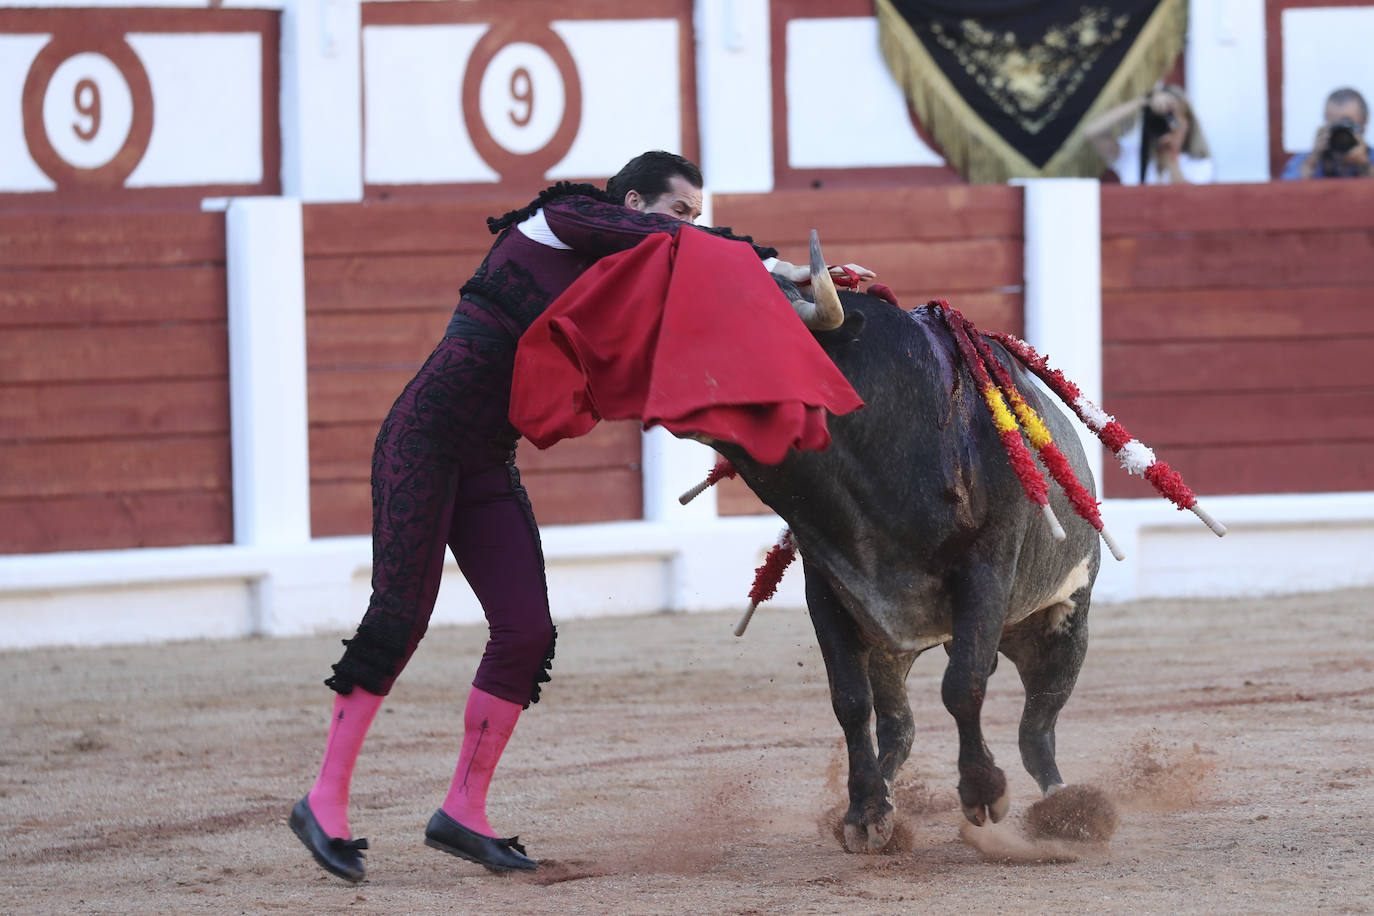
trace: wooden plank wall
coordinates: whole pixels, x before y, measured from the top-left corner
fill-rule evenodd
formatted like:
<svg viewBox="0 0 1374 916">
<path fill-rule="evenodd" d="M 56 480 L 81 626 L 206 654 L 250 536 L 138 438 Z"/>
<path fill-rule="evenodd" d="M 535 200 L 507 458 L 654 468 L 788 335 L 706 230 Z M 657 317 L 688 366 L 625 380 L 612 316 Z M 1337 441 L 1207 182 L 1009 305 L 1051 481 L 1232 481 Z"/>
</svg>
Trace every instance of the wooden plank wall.
<svg viewBox="0 0 1374 916">
<path fill-rule="evenodd" d="M 1374 227 L 1374 183 L 1342 181 L 1174 188 L 1102 188 L 1105 405 L 1204 494 L 1374 490 Z M 228 543 L 232 529 L 223 215 L 185 212 L 77 213 L 0 216 L 0 553 Z M 318 536 L 368 531 L 370 448 L 382 415 L 441 334 L 458 291 L 490 244 L 483 220 L 502 204 L 386 204 L 306 206 L 307 294 L 313 531 Z M 800 191 L 716 197 L 715 219 L 781 248 L 784 257 L 801 262 L 808 228 L 821 227 L 829 258 L 873 266 L 909 308 L 932 297 L 945 297 L 984 327 L 1022 331 L 1021 191 L 1002 186 L 955 186 L 874 191 Z M 552 523 L 638 518 L 642 510 L 639 433 L 633 424 L 603 424 L 594 434 L 541 453 L 524 444 L 520 460 L 542 521 Z M 752 494 L 735 482 L 720 494 L 725 515 L 762 511 Z M 1120 473 L 1108 473 L 1107 496 L 1149 496 L 1149 489 Z"/>
<path fill-rule="evenodd" d="M 191 212 L 68 213 L 7 213 L 0 216 L 0 496 L 0 554 L 224 543 L 232 540 L 224 214 Z"/>
<path fill-rule="evenodd" d="M 1374 274 L 1374 181 L 1321 180 L 1265 184 L 1138 188 L 1102 187 L 1102 249 L 1105 408 L 1174 467 L 1199 494 L 1374 491 Z M 1150 496 L 1152 488 L 1109 467 L 1105 480 L 1107 496 Z"/>
<path fill-rule="evenodd" d="M 371 453 L 378 428 L 391 404 L 443 335 L 462 286 L 479 265 L 494 239 L 486 230 L 485 218 L 527 201 L 500 203 L 383 203 L 306 205 L 304 213 L 312 526 L 314 537 L 369 533 Z M 641 446 L 637 424 L 602 423 L 588 436 L 563 442 L 542 453 L 526 441 L 519 446 L 518 462 L 540 523 L 546 524 L 636 519 L 642 516 Z"/>
<path fill-rule="evenodd" d="M 952 185 L 930 187 L 778 191 L 766 194 L 718 195 L 713 201 L 713 220 L 779 249 L 781 257 L 798 264 L 806 263 L 809 231 L 817 228 L 829 263 L 859 263 L 878 272 L 878 281 L 891 286 L 903 308 L 912 308 L 935 298 L 945 299 L 982 328 L 1023 334 L 1023 194 L 1021 188 L 997 185 Z M 718 484 L 721 515 L 753 514 L 767 511 L 747 487 L 736 479 Z"/>
</svg>

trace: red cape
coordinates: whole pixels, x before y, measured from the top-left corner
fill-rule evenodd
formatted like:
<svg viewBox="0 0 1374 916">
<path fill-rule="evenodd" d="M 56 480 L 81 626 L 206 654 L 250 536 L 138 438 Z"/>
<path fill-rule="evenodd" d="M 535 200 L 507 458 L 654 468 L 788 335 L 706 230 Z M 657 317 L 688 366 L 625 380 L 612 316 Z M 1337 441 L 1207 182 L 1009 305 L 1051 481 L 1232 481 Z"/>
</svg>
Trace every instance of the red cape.
<svg viewBox="0 0 1374 916">
<path fill-rule="evenodd" d="M 510 411 L 511 423 L 540 448 L 589 431 L 599 419 L 637 419 L 647 426 L 659 424 L 676 434 L 695 433 L 738 444 L 763 463 L 778 464 L 790 448 L 822 450 L 830 444 L 824 411 L 840 415 L 862 407 L 864 403 L 801 322 L 749 245 L 686 229 L 672 236 L 654 233 L 632 249 L 599 260 L 567 290 L 521 336 L 516 356 Z"/>
</svg>

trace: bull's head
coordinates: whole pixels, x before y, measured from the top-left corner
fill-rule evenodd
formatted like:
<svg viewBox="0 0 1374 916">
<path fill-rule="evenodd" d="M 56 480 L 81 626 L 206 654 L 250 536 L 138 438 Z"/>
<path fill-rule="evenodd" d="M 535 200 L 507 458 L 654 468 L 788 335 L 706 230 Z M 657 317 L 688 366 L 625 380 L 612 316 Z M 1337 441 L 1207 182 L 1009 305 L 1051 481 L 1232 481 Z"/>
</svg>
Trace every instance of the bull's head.
<svg viewBox="0 0 1374 916">
<path fill-rule="evenodd" d="M 810 236 L 810 268 L 814 301 L 808 300 L 800 295 L 789 292 L 788 297 L 801 320 L 812 331 L 827 331 L 837 329 L 844 323 L 845 315 L 836 289 L 822 254 L 817 231 L 812 229 Z"/>
</svg>

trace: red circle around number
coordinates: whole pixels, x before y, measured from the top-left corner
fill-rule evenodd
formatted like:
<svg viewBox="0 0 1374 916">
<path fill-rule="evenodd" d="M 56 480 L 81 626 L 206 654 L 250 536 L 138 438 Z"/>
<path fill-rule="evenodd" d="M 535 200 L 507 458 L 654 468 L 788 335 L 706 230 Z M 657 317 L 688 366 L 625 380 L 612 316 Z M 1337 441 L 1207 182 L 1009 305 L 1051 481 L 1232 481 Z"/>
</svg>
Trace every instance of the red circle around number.
<svg viewBox="0 0 1374 916">
<path fill-rule="evenodd" d="M 576 65 L 566 45 L 558 35 L 545 25 L 511 21 L 493 25 L 476 44 L 467 65 L 463 81 L 461 103 L 468 134 L 479 156 L 506 181 L 542 183 L 544 174 L 567 154 L 575 139 L 581 122 L 582 94 Z M 563 81 L 565 101 L 562 120 L 550 141 L 541 148 L 527 154 L 512 153 L 494 139 L 482 118 L 480 108 L 480 86 L 487 67 L 502 48 L 517 42 L 530 43 L 545 51 L 556 65 Z"/>
<path fill-rule="evenodd" d="M 72 186 L 110 188 L 122 187 L 147 150 L 153 126 L 153 98 L 149 79 L 140 59 L 122 36 L 69 35 L 57 34 L 38 54 L 28 72 L 22 95 L 23 128 L 28 148 L 35 162 L 61 189 Z M 43 115 L 44 98 L 53 75 L 61 64 L 74 55 L 88 52 L 103 55 L 113 63 L 128 84 L 132 100 L 132 123 L 124 143 L 110 161 L 96 168 L 85 168 L 72 165 L 59 154 L 48 136 Z"/>
</svg>

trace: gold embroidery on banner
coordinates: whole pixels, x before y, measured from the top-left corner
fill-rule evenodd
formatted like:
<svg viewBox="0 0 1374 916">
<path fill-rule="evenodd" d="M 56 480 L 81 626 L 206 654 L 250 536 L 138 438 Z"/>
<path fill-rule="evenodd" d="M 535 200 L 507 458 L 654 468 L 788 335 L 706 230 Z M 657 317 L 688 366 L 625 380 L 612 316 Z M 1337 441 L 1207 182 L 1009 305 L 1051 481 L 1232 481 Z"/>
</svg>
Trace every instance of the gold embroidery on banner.
<svg viewBox="0 0 1374 916">
<path fill-rule="evenodd" d="M 936 22 L 931 25 L 932 34 L 1006 116 L 1016 121 L 1025 132 L 1034 135 L 1055 119 L 1062 106 L 1071 97 L 1101 56 L 1121 39 L 1131 17 L 1124 15 L 1114 16 L 1109 8 L 1083 6 L 1076 22 L 1051 27 L 1037 43 L 1022 48 L 1013 32 L 996 33 L 970 18 L 960 22 L 961 35 L 954 35 Z"/>
</svg>

